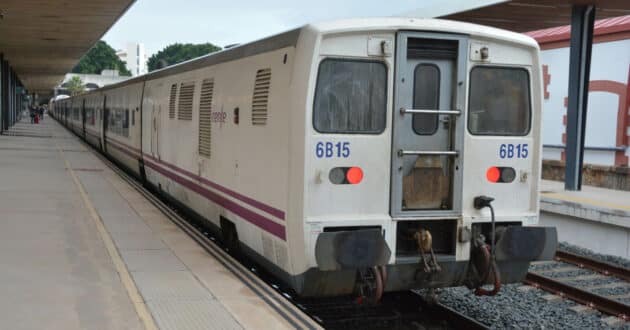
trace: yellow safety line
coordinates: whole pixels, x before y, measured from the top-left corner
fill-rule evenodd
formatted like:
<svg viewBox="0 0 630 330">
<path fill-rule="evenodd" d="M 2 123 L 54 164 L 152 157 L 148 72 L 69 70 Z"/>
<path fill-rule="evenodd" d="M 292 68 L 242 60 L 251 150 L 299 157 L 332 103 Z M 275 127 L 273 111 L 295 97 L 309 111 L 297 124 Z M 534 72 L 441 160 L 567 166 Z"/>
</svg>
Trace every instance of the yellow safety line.
<svg viewBox="0 0 630 330">
<path fill-rule="evenodd" d="M 152 316 L 148 310 L 144 301 L 139 293 L 138 289 L 115 246 L 112 238 L 105 228 L 101 219 L 75 173 L 72 169 L 69 162 L 65 157 L 63 152 L 56 142 L 54 142 L 65 163 L 65 165 L 79 191 L 84 203 L 88 210 L 96 226 L 102 240 L 118 273 L 138 316 L 147 330 L 156 330 L 158 329 Z"/>
<path fill-rule="evenodd" d="M 591 199 L 582 197 L 572 196 L 564 194 L 558 193 L 541 193 L 541 195 L 545 197 L 563 200 L 581 203 L 596 206 L 613 209 L 625 210 L 630 211 L 630 206 L 626 205 L 612 203 Z"/>
</svg>

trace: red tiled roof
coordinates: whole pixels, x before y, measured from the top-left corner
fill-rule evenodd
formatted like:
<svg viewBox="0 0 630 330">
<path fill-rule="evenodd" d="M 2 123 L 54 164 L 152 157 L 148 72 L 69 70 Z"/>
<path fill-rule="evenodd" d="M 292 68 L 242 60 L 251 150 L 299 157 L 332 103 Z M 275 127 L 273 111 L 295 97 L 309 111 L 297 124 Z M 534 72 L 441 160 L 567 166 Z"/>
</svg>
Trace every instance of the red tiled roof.
<svg viewBox="0 0 630 330">
<path fill-rule="evenodd" d="M 630 15 L 626 15 L 607 19 L 597 20 L 594 27 L 594 36 L 604 35 L 630 31 Z M 565 41 L 570 39 L 570 25 L 566 25 L 557 27 L 527 32 L 525 34 L 535 39 L 540 44 L 552 42 Z"/>
</svg>

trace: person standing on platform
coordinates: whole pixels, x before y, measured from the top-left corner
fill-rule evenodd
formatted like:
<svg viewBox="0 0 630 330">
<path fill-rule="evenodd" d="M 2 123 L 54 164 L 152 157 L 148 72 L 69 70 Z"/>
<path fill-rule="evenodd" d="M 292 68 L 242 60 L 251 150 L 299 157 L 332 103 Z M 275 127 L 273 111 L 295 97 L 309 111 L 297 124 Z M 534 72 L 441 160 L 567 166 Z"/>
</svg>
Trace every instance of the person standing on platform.
<svg viewBox="0 0 630 330">
<path fill-rule="evenodd" d="M 34 106 L 29 106 L 29 112 L 31 120 L 31 124 L 33 124 L 35 120 L 35 110 Z"/>
</svg>

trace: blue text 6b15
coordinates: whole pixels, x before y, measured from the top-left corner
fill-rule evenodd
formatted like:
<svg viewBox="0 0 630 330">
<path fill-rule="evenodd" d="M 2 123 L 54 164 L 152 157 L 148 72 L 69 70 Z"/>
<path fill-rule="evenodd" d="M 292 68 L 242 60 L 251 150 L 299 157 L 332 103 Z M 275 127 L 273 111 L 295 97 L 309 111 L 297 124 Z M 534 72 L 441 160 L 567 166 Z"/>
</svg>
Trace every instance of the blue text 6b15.
<svg viewBox="0 0 630 330">
<path fill-rule="evenodd" d="M 502 159 L 520 158 L 524 159 L 528 157 L 529 152 L 528 151 L 528 144 L 501 144 L 499 150 L 499 157 Z"/>
<path fill-rule="evenodd" d="M 315 152 L 317 158 L 348 158 L 350 155 L 350 142 L 317 142 Z"/>
</svg>

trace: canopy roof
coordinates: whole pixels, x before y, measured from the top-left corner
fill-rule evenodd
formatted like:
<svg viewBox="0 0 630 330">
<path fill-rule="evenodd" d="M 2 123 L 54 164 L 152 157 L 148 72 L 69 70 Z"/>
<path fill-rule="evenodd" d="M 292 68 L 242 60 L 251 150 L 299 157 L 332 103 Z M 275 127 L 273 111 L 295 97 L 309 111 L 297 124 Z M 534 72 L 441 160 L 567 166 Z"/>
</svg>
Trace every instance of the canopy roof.
<svg viewBox="0 0 630 330">
<path fill-rule="evenodd" d="M 519 32 L 523 32 L 549 28 L 570 24 L 572 4 L 595 5 L 597 18 L 602 19 L 626 15 L 630 15 L 630 1 L 626 0 L 496 0 L 451 0 L 443 1 L 437 5 L 429 5 L 407 14 L 416 17 L 438 17 L 486 25 Z"/>
<path fill-rule="evenodd" d="M 57 85 L 79 60 L 108 30 L 126 11 L 136 0 L 1 0 L 0 5 L 0 52 L 13 68 L 24 85 L 31 92 L 48 93 Z"/>
</svg>

